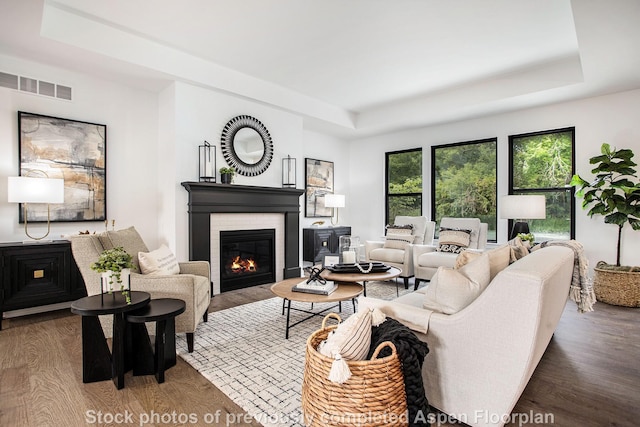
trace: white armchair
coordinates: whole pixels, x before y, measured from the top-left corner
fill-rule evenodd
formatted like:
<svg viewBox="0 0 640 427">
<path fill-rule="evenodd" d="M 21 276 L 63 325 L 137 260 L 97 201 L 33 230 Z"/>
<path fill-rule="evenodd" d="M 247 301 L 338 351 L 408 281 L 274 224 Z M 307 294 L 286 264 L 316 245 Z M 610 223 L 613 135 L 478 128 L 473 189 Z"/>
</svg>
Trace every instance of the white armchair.
<svg viewBox="0 0 640 427">
<path fill-rule="evenodd" d="M 440 266 L 454 268 L 458 253 L 440 252 L 437 245 L 427 245 L 418 245 L 414 246 L 412 254 L 415 280 L 414 289 L 418 289 L 420 281 L 429 281 Z M 440 224 L 440 228 L 462 229 L 471 230 L 470 241 L 468 249 L 477 250 L 481 251 L 485 249 L 487 241 L 488 224 L 480 222 L 479 218 L 458 218 L 442 217 Z"/>
<path fill-rule="evenodd" d="M 413 255 L 412 250 L 415 245 L 429 245 L 433 242 L 433 238 L 435 230 L 435 222 L 429 220 L 423 216 L 397 216 L 394 221 L 394 226 L 412 226 L 405 241 L 398 240 L 396 245 L 390 238 L 388 234 L 386 241 L 365 241 L 365 252 L 366 260 L 372 262 L 379 262 L 401 269 L 400 277 L 404 279 L 405 288 L 408 288 L 408 279 L 413 276 Z"/>
</svg>

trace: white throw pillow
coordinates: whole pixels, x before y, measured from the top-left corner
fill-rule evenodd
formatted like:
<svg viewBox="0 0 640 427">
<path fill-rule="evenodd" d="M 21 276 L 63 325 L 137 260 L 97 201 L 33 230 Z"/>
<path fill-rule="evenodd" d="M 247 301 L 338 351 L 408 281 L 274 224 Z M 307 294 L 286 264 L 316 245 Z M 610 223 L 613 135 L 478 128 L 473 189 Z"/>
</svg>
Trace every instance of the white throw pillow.
<svg viewBox="0 0 640 427">
<path fill-rule="evenodd" d="M 384 248 L 399 249 L 405 250 L 408 244 L 412 244 L 414 240 L 414 236 L 407 234 L 388 234 L 385 239 Z"/>
<path fill-rule="evenodd" d="M 463 229 L 454 229 L 441 227 L 439 233 L 439 237 L 438 251 L 441 252 L 460 253 L 470 245 L 471 237 L 471 230 Z"/>
<path fill-rule="evenodd" d="M 485 253 L 489 256 L 490 268 L 490 280 L 494 279 L 496 275 L 510 264 L 511 254 L 511 249 L 509 245 L 505 244 L 497 248 L 482 252 L 477 252 L 470 250 L 465 250 L 459 254 L 456 260 L 455 268 L 458 269 Z"/>
<path fill-rule="evenodd" d="M 364 360 L 368 353 L 371 341 L 372 310 L 366 309 L 358 312 L 352 315 L 346 320 L 338 325 L 319 346 L 318 351 L 325 356 L 334 358 L 337 354 L 346 360 Z"/>
<path fill-rule="evenodd" d="M 163 244 L 160 248 L 150 252 L 139 252 L 138 257 L 141 273 L 151 275 L 172 275 L 181 273 L 176 257 L 167 246 Z"/>
<path fill-rule="evenodd" d="M 461 310 L 473 302 L 489 284 L 491 271 L 489 257 L 485 252 L 482 255 L 457 270 L 443 267 L 440 267 L 427 286 L 423 303 L 424 308 L 447 314 L 454 314 Z"/>
</svg>

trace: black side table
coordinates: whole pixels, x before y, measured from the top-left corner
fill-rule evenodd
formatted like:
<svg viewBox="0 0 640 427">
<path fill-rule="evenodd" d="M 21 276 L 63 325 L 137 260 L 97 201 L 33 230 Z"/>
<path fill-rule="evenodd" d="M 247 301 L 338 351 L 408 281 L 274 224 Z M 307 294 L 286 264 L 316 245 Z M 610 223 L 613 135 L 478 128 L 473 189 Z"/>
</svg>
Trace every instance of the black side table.
<svg viewBox="0 0 640 427">
<path fill-rule="evenodd" d="M 163 383 L 165 379 L 164 371 L 176 364 L 175 325 L 175 317 L 179 315 L 185 311 L 186 305 L 183 300 L 167 298 L 152 299 L 147 306 L 126 315 L 126 321 L 131 324 L 131 333 L 133 357 L 133 375 L 140 375 L 155 374 L 158 383 Z M 155 341 L 155 352 L 152 348 L 145 322 L 156 322 Z"/>
<path fill-rule="evenodd" d="M 135 291 L 130 291 L 131 303 L 127 304 L 126 300 L 120 291 L 115 291 L 111 294 L 95 295 L 82 298 L 73 302 L 71 306 L 71 312 L 82 316 L 83 383 L 87 383 L 112 379 L 118 389 L 122 389 L 124 385 L 124 374 L 128 368 L 124 365 L 126 361 L 125 316 L 126 312 L 138 309 L 148 304 L 150 300 L 150 293 Z M 113 314 L 113 327 L 112 352 L 110 353 L 106 339 L 97 315 L 108 315 Z"/>
</svg>

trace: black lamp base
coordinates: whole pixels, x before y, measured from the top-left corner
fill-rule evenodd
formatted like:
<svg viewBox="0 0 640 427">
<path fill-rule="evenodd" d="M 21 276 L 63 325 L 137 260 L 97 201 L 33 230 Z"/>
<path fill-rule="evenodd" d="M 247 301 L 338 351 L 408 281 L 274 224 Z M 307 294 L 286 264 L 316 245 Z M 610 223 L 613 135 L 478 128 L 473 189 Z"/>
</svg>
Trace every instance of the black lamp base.
<svg viewBox="0 0 640 427">
<path fill-rule="evenodd" d="M 511 240 L 515 238 L 519 233 L 527 234 L 530 232 L 529 227 L 527 222 L 515 222 L 509 236 L 509 240 Z"/>
</svg>

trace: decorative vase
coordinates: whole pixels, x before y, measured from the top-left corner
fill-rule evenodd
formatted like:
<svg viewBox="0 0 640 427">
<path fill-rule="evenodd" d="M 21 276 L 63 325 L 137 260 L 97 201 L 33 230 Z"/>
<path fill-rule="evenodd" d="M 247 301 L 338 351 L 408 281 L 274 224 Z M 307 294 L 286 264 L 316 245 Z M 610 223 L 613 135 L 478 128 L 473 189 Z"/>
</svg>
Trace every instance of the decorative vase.
<svg viewBox="0 0 640 427">
<path fill-rule="evenodd" d="M 221 183 L 226 184 L 231 184 L 233 179 L 233 175 L 231 174 L 221 174 Z"/>
<path fill-rule="evenodd" d="M 121 270 L 119 280 L 112 270 L 101 273 L 101 284 L 103 293 L 111 293 L 112 291 L 125 290 L 129 290 L 129 283 L 130 269 L 126 268 Z"/>
</svg>

